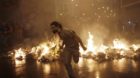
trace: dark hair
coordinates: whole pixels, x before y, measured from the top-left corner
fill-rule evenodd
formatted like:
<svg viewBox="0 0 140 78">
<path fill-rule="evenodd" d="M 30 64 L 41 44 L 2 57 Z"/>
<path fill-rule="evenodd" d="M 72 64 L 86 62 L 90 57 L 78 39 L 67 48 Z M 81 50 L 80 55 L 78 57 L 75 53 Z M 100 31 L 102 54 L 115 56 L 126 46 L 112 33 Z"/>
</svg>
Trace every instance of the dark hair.
<svg viewBox="0 0 140 78">
<path fill-rule="evenodd" d="M 53 21 L 51 24 L 51 27 L 53 25 L 62 29 L 62 25 L 58 22 L 57 21 Z"/>
</svg>

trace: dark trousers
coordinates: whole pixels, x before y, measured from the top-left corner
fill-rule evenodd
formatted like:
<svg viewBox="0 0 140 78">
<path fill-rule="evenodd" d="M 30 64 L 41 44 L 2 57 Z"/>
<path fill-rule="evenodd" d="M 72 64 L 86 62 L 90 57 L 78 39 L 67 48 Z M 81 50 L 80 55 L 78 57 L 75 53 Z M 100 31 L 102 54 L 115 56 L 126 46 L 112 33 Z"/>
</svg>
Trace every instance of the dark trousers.
<svg viewBox="0 0 140 78">
<path fill-rule="evenodd" d="M 75 77 L 74 71 L 72 67 L 72 64 L 71 65 L 72 57 L 74 59 L 76 58 L 76 63 L 79 63 L 77 62 L 77 59 L 79 59 L 79 56 L 75 56 L 73 55 L 74 52 L 71 51 L 67 49 L 64 49 L 64 51 L 60 54 L 61 60 L 65 67 L 66 68 L 69 78 L 77 78 Z M 77 58 L 76 58 L 77 57 Z"/>
<path fill-rule="evenodd" d="M 72 65 L 70 64 L 64 64 L 68 74 L 69 78 L 75 78 L 75 76 L 74 72 L 72 68 Z"/>
</svg>

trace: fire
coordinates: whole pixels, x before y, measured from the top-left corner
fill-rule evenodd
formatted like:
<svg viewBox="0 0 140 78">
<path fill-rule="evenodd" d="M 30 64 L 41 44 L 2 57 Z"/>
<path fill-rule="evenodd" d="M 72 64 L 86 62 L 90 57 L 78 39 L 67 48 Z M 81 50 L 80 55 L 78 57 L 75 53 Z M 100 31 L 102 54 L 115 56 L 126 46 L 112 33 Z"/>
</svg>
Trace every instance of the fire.
<svg viewBox="0 0 140 78">
<path fill-rule="evenodd" d="M 48 41 L 46 42 L 40 43 L 39 45 L 35 46 L 30 49 L 28 48 L 26 52 L 25 49 L 20 48 L 16 50 L 14 50 L 14 59 L 17 60 L 15 59 L 19 60 L 23 60 L 26 56 L 26 55 L 30 55 L 33 56 L 34 59 L 38 59 L 38 60 L 42 59 L 46 59 L 44 60 L 51 58 L 51 59 L 55 57 L 57 58 L 58 55 L 56 54 L 58 50 L 58 47 L 56 47 L 56 44 L 52 42 Z M 13 53 L 12 51 L 11 55 L 11 57 Z"/>
<path fill-rule="evenodd" d="M 94 44 L 93 37 L 93 36 L 89 31 L 88 35 L 89 33 L 89 37 L 87 41 L 87 52 L 91 52 L 95 52 Z M 96 53 L 94 53 L 94 54 L 95 54 Z"/>
<path fill-rule="evenodd" d="M 93 36 L 90 32 L 88 33 L 89 37 L 87 40 L 87 49 L 84 53 L 84 51 L 80 46 L 80 53 L 85 55 L 89 52 L 93 54 L 93 55 L 97 55 L 99 51 L 100 52 L 106 53 L 105 52 L 105 50 L 109 47 L 102 44 L 99 46 L 97 47 L 94 43 Z"/>
<path fill-rule="evenodd" d="M 85 55 L 86 54 L 84 50 L 83 50 L 81 46 L 79 47 L 79 51 L 81 55 Z"/>
<path fill-rule="evenodd" d="M 100 52 L 105 53 L 105 52 L 108 47 L 102 44 L 101 45 L 97 47 L 94 42 L 93 36 L 89 31 L 88 34 L 89 38 L 87 40 L 87 50 L 85 52 L 80 45 L 79 49 L 80 47 L 80 51 L 81 55 L 87 55 L 88 53 L 91 54 L 92 52 L 93 55 L 97 55 L 99 51 Z"/>
<path fill-rule="evenodd" d="M 47 44 L 48 43 L 42 43 L 44 44 L 40 44 L 37 48 L 40 50 L 41 50 L 42 53 L 41 53 L 40 57 L 47 55 L 49 52 L 49 48 Z"/>
<path fill-rule="evenodd" d="M 106 49 L 109 48 L 109 47 L 102 44 L 99 46 L 99 49 L 98 47 L 96 51 L 106 53 Z"/>
<path fill-rule="evenodd" d="M 125 57 L 132 58 L 136 55 L 137 55 L 135 51 L 137 51 L 140 47 L 140 46 L 135 44 L 131 45 L 128 45 L 126 40 L 125 42 L 123 39 L 115 39 L 111 42 L 113 43 L 112 46 L 107 46 L 102 43 L 98 44 L 100 43 L 96 42 L 98 45 L 96 45 L 94 39 L 92 38 L 94 38 L 92 34 L 89 32 L 88 35 L 89 36 L 87 40 L 87 45 L 86 43 L 87 47 L 87 49 L 88 50 L 84 51 L 81 46 L 79 47 L 81 55 L 84 57 L 91 57 L 96 58 L 94 57 L 104 58 L 104 55 L 106 60 L 108 57 L 111 58 L 109 57 L 114 58 L 119 58 L 121 56 Z"/>
<path fill-rule="evenodd" d="M 94 37 L 89 31 L 88 33 L 89 38 L 88 36 L 86 47 L 87 45 L 87 49 L 88 50 L 84 51 L 81 46 L 79 48 L 81 56 L 86 57 L 90 57 L 88 58 L 92 57 L 96 59 L 102 59 L 106 58 L 104 59 L 113 58 L 119 58 L 120 56 L 133 58 L 136 55 L 138 54 L 135 54 L 139 52 L 135 52 L 140 48 L 140 45 L 132 44 L 133 45 L 128 45 L 127 42 L 120 39 L 114 39 L 112 42 L 112 46 L 107 46 L 100 42 L 101 43 L 96 42 L 96 41 L 94 41 Z M 20 60 L 24 59 L 25 58 L 27 54 L 32 54 L 33 56 L 33 58 L 43 61 L 46 60 L 52 60 L 57 59 L 59 58 L 59 54 L 60 50 L 59 52 L 60 46 L 59 48 L 60 43 L 59 39 L 55 38 L 54 40 L 56 41 L 48 41 L 38 44 L 40 45 L 35 46 L 30 49 L 29 48 L 27 49 L 31 51 L 25 51 L 25 49 L 21 48 L 20 48 L 16 50 L 14 50 L 14 58 Z M 95 45 L 95 42 L 97 43 Z"/>
<path fill-rule="evenodd" d="M 140 45 L 133 44 L 132 47 L 134 50 L 135 51 L 139 49 L 140 47 Z"/>
<path fill-rule="evenodd" d="M 38 60 L 39 58 L 39 60 L 43 58 L 43 59 L 46 58 L 44 59 L 49 58 L 51 57 L 52 58 L 55 54 L 57 48 L 58 50 L 58 47 L 56 47 L 56 44 L 52 42 L 45 42 L 43 43 L 42 43 L 37 46 L 32 48 L 30 52 L 30 53 L 35 55 Z"/>
<path fill-rule="evenodd" d="M 123 49 L 127 50 L 128 48 L 128 46 L 126 45 L 127 44 L 122 41 L 118 39 L 114 39 L 113 42 L 113 48 L 118 49 Z"/>
<path fill-rule="evenodd" d="M 24 52 L 22 48 L 17 49 L 19 50 L 15 50 L 15 54 L 14 58 L 17 59 L 24 59 L 26 57 L 26 53 Z"/>
</svg>

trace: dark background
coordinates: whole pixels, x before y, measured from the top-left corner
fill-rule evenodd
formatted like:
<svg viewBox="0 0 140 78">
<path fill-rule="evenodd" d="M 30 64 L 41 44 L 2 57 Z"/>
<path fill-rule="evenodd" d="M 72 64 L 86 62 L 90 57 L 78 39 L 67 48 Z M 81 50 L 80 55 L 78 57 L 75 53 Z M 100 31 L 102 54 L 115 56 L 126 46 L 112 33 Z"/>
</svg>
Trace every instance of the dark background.
<svg viewBox="0 0 140 78">
<path fill-rule="evenodd" d="M 88 0 L 84 1 L 78 0 L 67 0 L 69 1 L 63 0 L 38 0 L 0 0 L 0 53 L 4 53 L 10 50 L 11 50 L 19 45 L 34 45 L 41 41 L 45 39 L 47 39 L 51 36 L 50 33 L 49 25 L 52 21 L 56 20 L 61 22 L 64 27 L 73 29 L 74 30 L 79 34 L 82 39 L 82 40 L 86 42 L 88 32 L 91 32 L 96 38 L 97 42 L 109 43 L 112 39 L 117 38 L 122 38 L 128 40 L 128 42 L 133 43 L 139 43 L 140 35 L 139 36 L 140 30 L 139 32 L 140 26 L 139 22 L 140 20 L 140 1 L 138 0 Z"/>
</svg>

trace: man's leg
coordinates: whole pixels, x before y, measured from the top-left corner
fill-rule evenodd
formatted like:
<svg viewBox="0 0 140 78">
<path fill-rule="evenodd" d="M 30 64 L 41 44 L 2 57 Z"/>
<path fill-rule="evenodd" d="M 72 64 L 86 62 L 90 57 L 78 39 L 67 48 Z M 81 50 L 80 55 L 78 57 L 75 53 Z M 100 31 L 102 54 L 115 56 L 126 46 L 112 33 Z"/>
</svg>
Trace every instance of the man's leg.
<svg viewBox="0 0 140 78">
<path fill-rule="evenodd" d="M 70 64 L 65 64 L 66 69 L 68 73 L 68 76 L 71 78 L 75 78 L 75 76 L 74 72 L 72 68 L 72 65 Z"/>
<path fill-rule="evenodd" d="M 71 63 L 72 59 L 72 53 L 68 52 L 70 51 L 64 50 L 65 52 L 65 57 L 64 62 L 63 62 L 67 71 L 69 78 L 75 78 L 75 75 L 73 70 L 72 67 Z"/>
<path fill-rule="evenodd" d="M 78 51 L 74 51 L 76 52 L 73 52 L 73 56 L 72 57 L 75 64 L 76 62 L 76 65 L 79 61 L 79 59 L 80 53 Z"/>
</svg>

